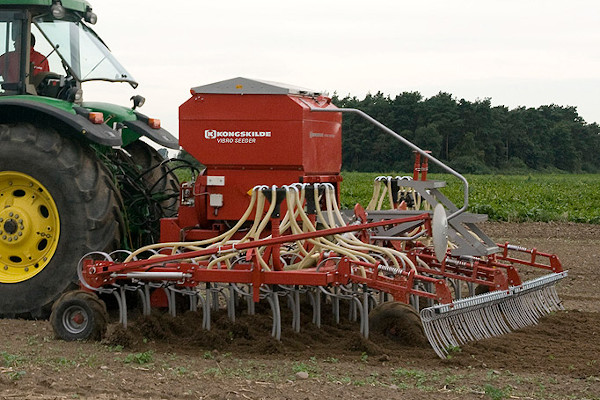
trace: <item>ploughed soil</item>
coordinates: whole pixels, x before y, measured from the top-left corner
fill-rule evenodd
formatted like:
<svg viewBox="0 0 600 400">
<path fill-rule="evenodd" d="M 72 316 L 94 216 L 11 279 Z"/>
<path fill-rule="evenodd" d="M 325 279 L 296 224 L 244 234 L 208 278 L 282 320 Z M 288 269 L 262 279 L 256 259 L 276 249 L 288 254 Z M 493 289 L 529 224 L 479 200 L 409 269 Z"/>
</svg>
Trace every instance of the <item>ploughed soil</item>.
<svg viewBox="0 0 600 400">
<path fill-rule="evenodd" d="M 482 229 L 498 242 L 507 241 L 558 255 L 569 275 L 558 284 L 558 292 L 566 309 L 543 318 L 539 324 L 504 336 L 466 344 L 452 352 L 448 359 L 441 360 L 429 346 L 411 347 L 373 332 L 369 341 L 360 337 L 358 323 L 348 321 L 344 313 L 340 325 L 334 324 L 327 309 L 323 310 L 324 325 L 319 329 L 310 322 L 310 307 L 304 304 L 300 334 L 292 330 L 290 316 L 284 315 L 282 341 L 270 338 L 271 322 L 269 308 L 259 305 L 255 316 L 239 315 L 233 324 L 222 311 L 213 315 L 211 332 L 201 330 L 201 317 L 189 312 L 175 319 L 158 313 L 144 320 L 132 322 L 127 330 L 113 322 L 103 342 L 65 342 L 55 339 L 48 321 L 0 320 L 0 399 L 305 399 L 328 398 L 351 399 L 600 399 L 600 286 L 598 275 L 600 264 L 600 226 L 563 223 L 485 223 Z"/>
</svg>

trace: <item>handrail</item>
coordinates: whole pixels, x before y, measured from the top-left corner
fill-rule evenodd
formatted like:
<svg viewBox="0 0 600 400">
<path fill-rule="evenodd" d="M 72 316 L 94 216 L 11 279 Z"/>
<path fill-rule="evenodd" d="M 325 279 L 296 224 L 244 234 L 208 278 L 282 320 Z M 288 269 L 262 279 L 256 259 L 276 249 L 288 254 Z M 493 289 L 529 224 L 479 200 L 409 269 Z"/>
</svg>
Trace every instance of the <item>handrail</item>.
<svg viewBox="0 0 600 400">
<path fill-rule="evenodd" d="M 447 219 L 449 220 L 466 211 L 468 207 L 469 185 L 465 177 L 428 153 L 378 121 L 361 110 L 352 108 L 316 108 L 305 102 L 306 104 L 312 112 L 335 112 L 352 113 L 357 114 L 385 132 L 394 137 L 401 142 L 428 159 L 463 182 L 464 186 L 464 193 L 463 206 L 459 209 L 448 216 Z"/>
</svg>

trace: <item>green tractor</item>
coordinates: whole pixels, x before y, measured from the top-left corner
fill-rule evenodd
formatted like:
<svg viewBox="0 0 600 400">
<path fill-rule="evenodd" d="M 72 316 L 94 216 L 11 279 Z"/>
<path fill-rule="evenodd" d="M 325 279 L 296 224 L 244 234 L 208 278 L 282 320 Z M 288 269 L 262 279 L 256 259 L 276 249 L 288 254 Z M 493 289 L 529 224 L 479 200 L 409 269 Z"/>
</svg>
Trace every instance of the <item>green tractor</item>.
<svg viewBox="0 0 600 400">
<path fill-rule="evenodd" d="M 83 0 L 0 0 L 0 317 L 47 317 L 51 304 L 76 281 L 76 267 L 83 254 L 101 249 L 107 252 L 157 241 L 158 222 L 161 217 L 174 215 L 177 211 L 179 187 L 169 163 L 140 138 L 170 149 L 179 149 L 178 140 L 160 126 L 160 121 L 137 112 L 145 99 L 134 95 L 132 107 L 82 100 L 82 83 L 90 81 L 125 82 L 135 88 L 138 84 L 113 56 L 105 44 L 89 26 L 97 21 L 89 3 Z"/>
</svg>

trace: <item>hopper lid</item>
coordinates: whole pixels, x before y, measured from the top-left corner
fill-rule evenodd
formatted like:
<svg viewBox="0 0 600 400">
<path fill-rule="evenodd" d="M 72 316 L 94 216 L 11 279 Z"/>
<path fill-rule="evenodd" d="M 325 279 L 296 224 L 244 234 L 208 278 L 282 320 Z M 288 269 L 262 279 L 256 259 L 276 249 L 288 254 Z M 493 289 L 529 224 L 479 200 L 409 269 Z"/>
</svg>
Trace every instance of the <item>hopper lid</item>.
<svg viewBox="0 0 600 400">
<path fill-rule="evenodd" d="M 317 97 L 323 94 L 322 92 L 296 86 L 276 82 L 256 80 L 240 77 L 230 79 L 213 83 L 206 85 L 194 87 L 191 90 L 193 94 L 286 94 L 312 96 Z"/>
</svg>

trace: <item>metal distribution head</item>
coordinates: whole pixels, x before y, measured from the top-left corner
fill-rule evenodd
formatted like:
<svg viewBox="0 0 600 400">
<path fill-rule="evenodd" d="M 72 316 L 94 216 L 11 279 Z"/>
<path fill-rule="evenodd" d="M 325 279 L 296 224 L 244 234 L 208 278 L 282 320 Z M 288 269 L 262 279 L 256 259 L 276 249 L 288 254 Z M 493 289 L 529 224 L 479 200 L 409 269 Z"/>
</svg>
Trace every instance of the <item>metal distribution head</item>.
<svg viewBox="0 0 600 400">
<path fill-rule="evenodd" d="M 191 88 L 192 94 L 272 94 L 295 95 L 318 97 L 327 94 L 322 92 L 317 91 L 297 86 L 276 82 L 260 80 L 256 80 L 240 77 L 234 78 Z"/>
</svg>

